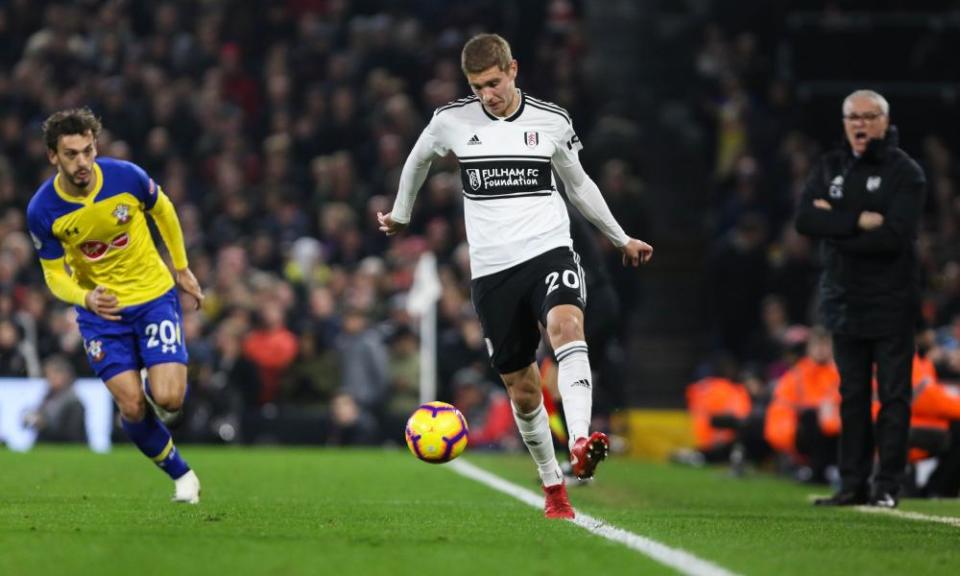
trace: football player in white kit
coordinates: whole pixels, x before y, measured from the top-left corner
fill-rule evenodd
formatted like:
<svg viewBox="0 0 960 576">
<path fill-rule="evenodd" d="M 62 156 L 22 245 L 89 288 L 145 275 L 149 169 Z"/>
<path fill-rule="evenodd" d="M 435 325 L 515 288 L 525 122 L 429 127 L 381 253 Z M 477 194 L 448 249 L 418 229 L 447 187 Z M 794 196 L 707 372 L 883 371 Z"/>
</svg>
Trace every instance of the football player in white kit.
<svg viewBox="0 0 960 576">
<path fill-rule="evenodd" d="M 429 171 L 432 161 L 452 151 L 459 159 L 463 189 L 465 222 L 470 255 L 472 299 L 482 325 L 492 361 L 506 385 L 521 436 L 537 465 L 546 497 L 544 514 L 549 518 L 574 518 L 553 446 L 534 356 L 540 340 L 539 325 L 544 325 L 559 364 L 558 382 L 569 435 L 572 470 L 580 478 L 591 478 L 598 463 L 607 456 L 608 440 L 602 432 L 589 433 L 592 407 L 591 373 L 584 333 L 585 282 L 571 241 L 569 216 L 553 179 L 554 170 L 563 178 L 571 202 L 622 251 L 624 265 L 638 266 L 652 258 L 653 247 L 627 235 L 614 218 L 594 181 L 585 173 L 577 155 L 582 146 L 567 112 L 557 105 L 534 98 L 515 87 L 518 65 L 506 40 L 496 34 L 481 34 L 470 39 L 462 49 L 461 66 L 474 95 L 438 108 L 405 162 L 392 212 L 378 215 L 380 230 L 391 236 L 404 230 L 410 221 L 414 200 Z"/>
</svg>

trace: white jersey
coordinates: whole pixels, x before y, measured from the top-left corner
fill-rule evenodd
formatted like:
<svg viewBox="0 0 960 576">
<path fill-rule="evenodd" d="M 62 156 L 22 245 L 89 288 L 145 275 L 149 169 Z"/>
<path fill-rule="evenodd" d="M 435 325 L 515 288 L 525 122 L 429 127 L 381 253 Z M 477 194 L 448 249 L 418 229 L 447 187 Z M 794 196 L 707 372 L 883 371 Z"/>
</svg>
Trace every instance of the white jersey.
<svg viewBox="0 0 960 576">
<path fill-rule="evenodd" d="M 395 222 L 408 222 L 416 193 L 425 178 L 431 159 L 452 151 L 459 160 L 463 189 L 465 221 L 473 279 L 508 269 L 557 247 L 571 246 L 570 227 L 566 206 L 557 189 L 552 168 L 580 168 L 578 153 L 582 146 L 565 109 L 519 92 L 520 104 L 510 117 L 500 118 L 489 113 L 476 96 L 467 97 L 437 109 L 430 123 L 424 130 L 405 166 L 393 215 Z M 619 246 L 625 243 L 626 235 L 613 220 L 597 190 L 597 195 L 608 220 L 598 224 Z"/>
</svg>

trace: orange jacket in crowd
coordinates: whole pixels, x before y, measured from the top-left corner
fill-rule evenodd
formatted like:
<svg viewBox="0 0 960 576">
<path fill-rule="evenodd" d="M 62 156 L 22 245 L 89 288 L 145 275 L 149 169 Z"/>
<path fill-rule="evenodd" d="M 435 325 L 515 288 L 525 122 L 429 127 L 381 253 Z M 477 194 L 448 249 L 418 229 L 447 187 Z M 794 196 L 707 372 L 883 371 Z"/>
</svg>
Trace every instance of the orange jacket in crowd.
<svg viewBox="0 0 960 576">
<path fill-rule="evenodd" d="M 712 416 L 730 415 L 740 418 L 748 417 L 751 409 L 751 402 L 748 392 L 743 385 L 724 378 L 708 377 L 689 385 L 686 392 L 687 403 L 693 422 L 693 430 L 696 449 L 707 450 L 733 442 L 735 438 L 735 431 L 727 429 L 716 429 L 711 426 Z"/>
<path fill-rule="evenodd" d="M 911 410 L 911 428 L 931 428 L 947 430 L 951 421 L 960 420 L 960 396 L 955 395 L 945 386 L 939 383 L 933 362 L 928 358 L 914 355 L 912 378 L 913 396 Z M 925 450 L 911 447 L 908 460 L 915 462 L 929 456 Z M 873 382 L 874 397 L 872 405 L 872 414 L 875 422 L 880 408 L 877 392 L 877 383 L 875 378 Z"/>
<path fill-rule="evenodd" d="M 933 427 L 947 430 L 951 421 L 960 420 L 960 397 L 953 393 L 945 386 L 939 383 L 934 365 L 930 359 L 915 356 L 913 367 L 913 400 L 911 414 L 911 427 Z"/>
<path fill-rule="evenodd" d="M 912 376 L 913 394 L 911 413 L 911 428 L 934 428 L 944 430 L 948 429 L 951 421 L 960 420 L 960 397 L 951 393 L 947 387 L 939 383 L 933 362 L 928 358 L 917 355 L 914 359 Z M 929 457 L 926 451 L 918 448 L 910 448 L 909 460 L 913 462 Z"/>
<path fill-rule="evenodd" d="M 274 401 L 280 389 L 281 378 L 284 372 L 296 358 L 298 351 L 298 340 L 295 334 L 286 328 L 281 328 L 255 330 L 248 335 L 243 344 L 244 355 L 257 366 L 261 384 L 257 402 L 262 405 Z"/>
<path fill-rule="evenodd" d="M 820 428 L 825 436 L 838 436 L 840 429 L 840 410 L 839 373 L 834 363 L 818 364 L 808 357 L 803 357 L 778 380 L 766 416 L 764 430 L 765 439 L 776 451 L 796 455 L 796 439 L 798 415 L 802 411 L 809 409 L 818 409 Z"/>
</svg>

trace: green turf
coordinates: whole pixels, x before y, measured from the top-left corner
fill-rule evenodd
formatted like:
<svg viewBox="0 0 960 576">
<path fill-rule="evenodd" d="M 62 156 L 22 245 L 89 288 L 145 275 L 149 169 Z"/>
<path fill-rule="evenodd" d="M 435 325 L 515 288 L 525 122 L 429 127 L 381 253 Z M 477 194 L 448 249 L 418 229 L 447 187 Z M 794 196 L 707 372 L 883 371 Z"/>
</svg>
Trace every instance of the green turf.
<svg viewBox="0 0 960 576">
<path fill-rule="evenodd" d="M 663 574 L 672 572 L 632 550 L 588 534 L 571 523 L 544 520 L 539 511 L 443 468 L 418 462 L 405 452 L 266 449 L 217 449 L 188 446 L 183 450 L 204 484 L 203 502 L 197 507 L 170 504 L 171 482 L 129 448 L 98 456 L 81 449 L 43 448 L 26 454 L 0 453 L 0 575 L 69 574 L 165 575 L 208 574 L 417 574 L 472 575 L 527 574 L 597 576 L 609 574 Z M 960 528 L 841 510 L 816 510 L 807 503 L 808 489 L 771 478 L 732 479 L 715 470 L 695 470 L 615 458 L 605 464 L 594 486 L 570 489 L 575 506 L 621 527 L 687 550 L 728 569 L 745 574 L 849 574 L 870 573 L 954 574 L 958 568 Z M 526 456 L 467 454 L 470 461 L 536 491 L 533 467 Z M 960 516 L 958 502 L 908 502 L 902 508 L 942 516 Z"/>
<path fill-rule="evenodd" d="M 699 470 L 670 465 L 612 459 L 604 467 L 593 485 L 570 489 L 573 504 L 618 526 L 686 550 L 731 570 L 745 574 L 811 575 L 842 574 L 956 574 L 960 567 L 960 527 L 903 519 L 849 509 L 827 509 L 811 506 L 808 500 L 812 494 L 829 495 L 829 488 L 800 485 L 773 477 L 757 475 L 734 479 L 722 469 Z M 473 462 L 516 482 L 530 479 L 526 462 L 474 457 Z M 938 516 L 960 516 L 960 502 L 904 500 L 900 509 Z"/>
<path fill-rule="evenodd" d="M 69 449 L 42 449 L 26 454 L 0 453 L 0 574 L 208 575 L 269 574 L 502 574 L 505 567 L 523 574 L 565 574 L 616 573 L 635 566 L 647 573 L 669 573 L 657 565 L 616 544 L 595 539 L 567 522 L 546 522 L 537 511 L 442 468 L 417 461 L 405 451 L 257 450 L 228 450 L 185 447 L 184 452 L 201 477 L 204 488 L 202 504 L 194 507 L 169 503 L 173 484 L 136 452 L 122 449 L 104 457 Z"/>
</svg>

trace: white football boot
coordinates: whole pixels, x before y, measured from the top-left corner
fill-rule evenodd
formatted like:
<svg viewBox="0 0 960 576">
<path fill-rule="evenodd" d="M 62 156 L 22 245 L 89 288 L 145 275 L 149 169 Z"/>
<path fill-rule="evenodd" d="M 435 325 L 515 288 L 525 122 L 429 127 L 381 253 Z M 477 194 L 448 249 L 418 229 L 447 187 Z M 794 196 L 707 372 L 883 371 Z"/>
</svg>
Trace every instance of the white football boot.
<svg viewBox="0 0 960 576">
<path fill-rule="evenodd" d="M 193 470 L 189 470 L 186 474 L 175 480 L 175 494 L 171 501 L 179 503 L 198 504 L 199 502 L 201 490 L 200 482 Z"/>
</svg>

